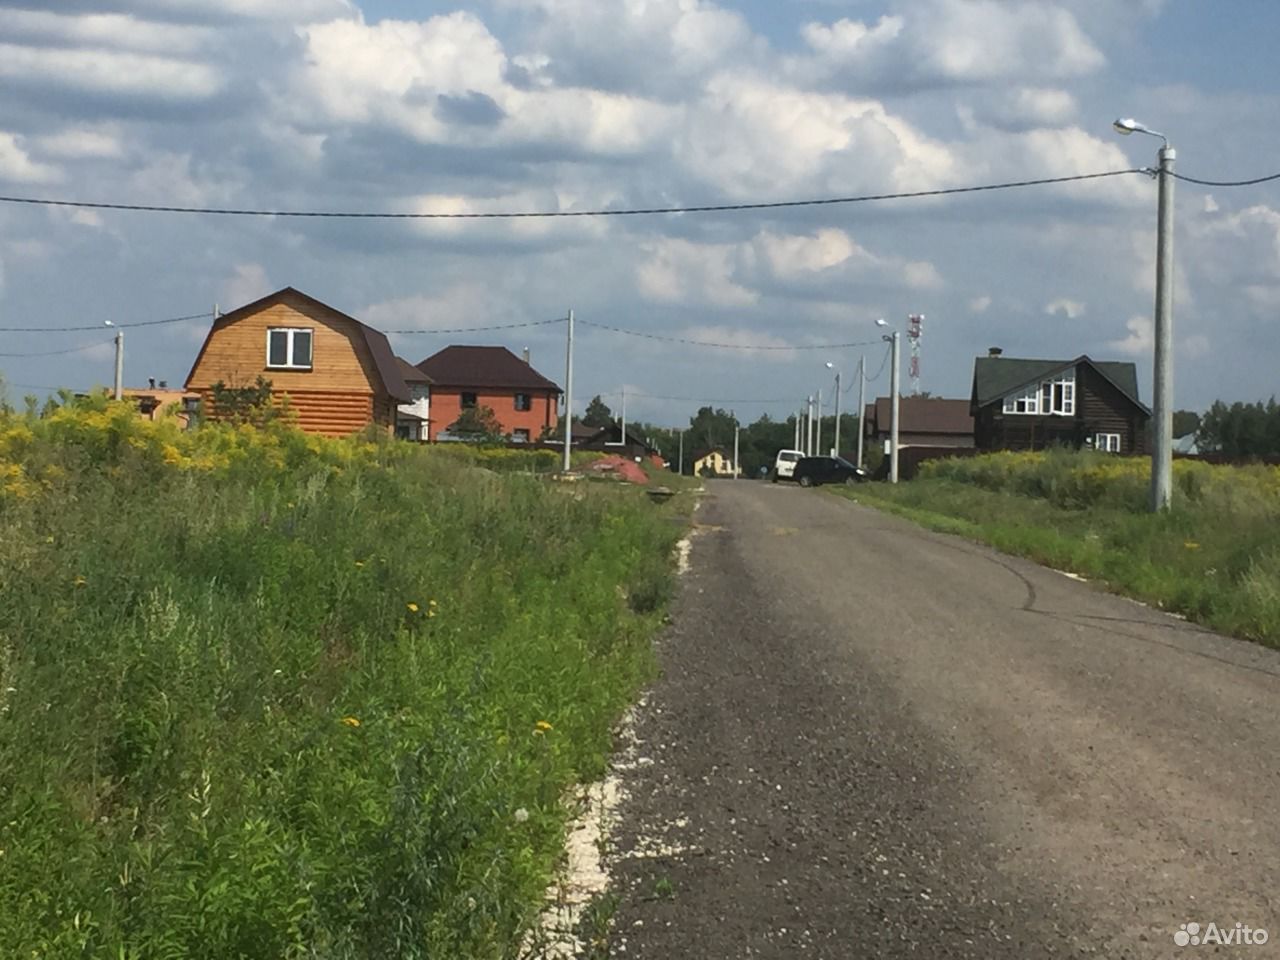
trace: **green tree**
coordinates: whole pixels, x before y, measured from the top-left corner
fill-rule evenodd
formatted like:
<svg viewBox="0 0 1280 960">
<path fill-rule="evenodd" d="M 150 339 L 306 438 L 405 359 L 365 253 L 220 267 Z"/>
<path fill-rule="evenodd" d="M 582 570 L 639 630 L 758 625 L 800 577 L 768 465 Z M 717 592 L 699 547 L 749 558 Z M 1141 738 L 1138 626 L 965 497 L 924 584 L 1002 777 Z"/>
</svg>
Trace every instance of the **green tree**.
<svg viewBox="0 0 1280 960">
<path fill-rule="evenodd" d="M 1197 432 L 1197 443 L 1203 451 L 1220 453 L 1228 457 L 1241 458 L 1280 455 L 1280 407 L 1273 396 L 1268 402 L 1246 403 L 1237 402 L 1229 406 L 1221 401 L 1215 401 L 1204 415 Z"/>
<path fill-rule="evenodd" d="M 220 380 L 214 383 L 210 389 L 212 419 L 235 424 L 248 423 L 259 426 L 282 419 L 287 415 L 286 405 L 274 403 L 272 396 L 272 382 L 259 375 L 251 386 L 239 386 L 229 385 Z"/>
<path fill-rule="evenodd" d="M 1200 415 L 1194 411 L 1184 410 L 1175 410 L 1173 414 L 1173 435 L 1175 439 L 1196 433 L 1199 428 L 1201 420 Z"/>
<path fill-rule="evenodd" d="M 502 439 L 502 428 L 492 409 L 486 406 L 474 406 L 464 410 L 457 420 L 447 427 L 447 433 L 473 441 L 489 441 Z"/>
<path fill-rule="evenodd" d="M 601 428 L 613 425 L 614 417 L 610 408 L 603 401 L 600 395 L 596 395 L 589 403 L 581 421 L 584 425 L 596 428 Z"/>
</svg>

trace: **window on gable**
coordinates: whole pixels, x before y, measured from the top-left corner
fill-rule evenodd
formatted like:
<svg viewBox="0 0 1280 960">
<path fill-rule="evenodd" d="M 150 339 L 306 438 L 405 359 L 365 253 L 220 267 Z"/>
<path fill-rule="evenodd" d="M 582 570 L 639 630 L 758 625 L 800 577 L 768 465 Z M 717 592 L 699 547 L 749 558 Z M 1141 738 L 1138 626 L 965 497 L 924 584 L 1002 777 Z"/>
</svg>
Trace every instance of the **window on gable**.
<svg viewBox="0 0 1280 960">
<path fill-rule="evenodd" d="M 1040 390 L 1037 385 L 1019 394 L 1012 394 L 1004 397 L 1003 412 L 1019 414 L 1035 414 L 1039 412 Z"/>
<path fill-rule="evenodd" d="M 1003 401 L 1003 412 L 1007 414 L 1048 414 L 1074 415 L 1074 375 L 1070 374 L 1055 379 L 1043 381 L 1037 385 L 1027 388 L 1022 392 L 1006 396 Z"/>
<path fill-rule="evenodd" d="M 267 332 L 267 368 L 308 370 L 312 369 L 312 350 L 313 330 L 305 328 L 269 328 Z"/>
<path fill-rule="evenodd" d="M 516 411 L 527 411 L 531 410 L 531 396 L 527 393 L 516 393 L 514 405 Z"/>
<path fill-rule="evenodd" d="M 477 406 L 477 394 L 474 392 L 461 392 L 461 405 L 462 409 L 469 409 Z"/>
</svg>

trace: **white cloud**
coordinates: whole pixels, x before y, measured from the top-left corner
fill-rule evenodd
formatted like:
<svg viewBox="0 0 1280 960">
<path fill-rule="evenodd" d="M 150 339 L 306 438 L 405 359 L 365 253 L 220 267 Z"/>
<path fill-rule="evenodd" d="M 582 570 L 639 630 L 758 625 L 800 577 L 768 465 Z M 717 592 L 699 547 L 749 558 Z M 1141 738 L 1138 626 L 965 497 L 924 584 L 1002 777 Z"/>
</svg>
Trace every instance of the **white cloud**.
<svg viewBox="0 0 1280 960">
<path fill-rule="evenodd" d="M 722 307 L 740 307 L 755 304 L 759 298 L 759 294 L 736 282 L 737 259 L 744 251 L 735 245 L 720 244 L 700 245 L 683 239 L 665 238 L 643 246 L 649 256 L 636 269 L 637 288 L 646 299 L 667 303 L 685 302 L 704 303 Z"/>
<path fill-rule="evenodd" d="M 757 360 L 786 361 L 794 360 L 796 354 L 795 350 L 777 348 L 789 346 L 789 341 L 767 332 L 723 325 L 698 325 L 685 328 L 677 333 L 681 337 L 702 342 L 730 345 L 738 347 L 748 347 L 765 348 L 750 352 L 751 359 Z"/>
<path fill-rule="evenodd" d="M 1106 344 L 1112 350 L 1128 355 L 1137 355 L 1150 354 L 1153 350 L 1154 345 L 1153 322 L 1151 316 L 1139 315 L 1130 318 L 1126 324 L 1128 335 L 1120 339 L 1110 341 Z"/>
<path fill-rule="evenodd" d="M 1219 205 L 1212 194 L 1205 194 L 1203 201 L 1203 212 L 1210 214 L 1218 212 L 1219 208 Z"/>
<path fill-rule="evenodd" d="M 974 298 L 969 301 L 968 306 L 970 312 L 977 314 L 985 313 L 990 307 L 993 301 L 989 295 L 982 295 Z"/>
<path fill-rule="evenodd" d="M 820 230 L 815 235 L 781 235 L 763 232 L 756 237 L 756 244 L 774 275 L 785 278 L 794 278 L 809 274 L 818 273 L 847 262 L 852 258 L 870 258 L 869 254 L 841 230 L 831 228 Z"/>
<path fill-rule="evenodd" d="M 40 152 L 46 155 L 69 159 L 111 159 L 120 157 L 124 152 L 120 137 L 116 134 L 107 130 L 84 127 L 70 127 L 57 133 L 33 138 L 32 142 Z"/>
<path fill-rule="evenodd" d="M 234 269 L 231 276 L 223 281 L 220 290 L 220 302 L 226 305 L 222 309 L 227 312 L 253 302 L 270 293 L 275 289 L 269 281 L 264 267 L 256 263 L 238 264 Z"/>
<path fill-rule="evenodd" d="M 61 45 L 92 45 L 172 55 L 195 52 L 216 36 L 210 28 L 148 21 L 131 15 L 114 13 L 66 15 L 49 11 L 0 9 L 0 33 L 12 39 L 21 38 L 52 41 Z"/>
<path fill-rule="evenodd" d="M 944 284 L 942 278 L 933 264 L 926 261 L 907 261 L 902 268 L 902 274 L 903 282 L 910 288 L 916 290 L 931 290 L 941 288 Z"/>
<path fill-rule="evenodd" d="M 1044 313 L 1050 315 L 1059 315 L 1071 319 L 1077 319 L 1086 313 L 1086 305 L 1082 302 L 1066 298 L 1058 298 L 1046 304 L 1044 308 Z"/>
<path fill-rule="evenodd" d="M 208 65 L 163 56 L 98 49 L 34 48 L 0 42 L 0 77 L 58 88 L 70 88 L 91 93 L 127 94 L 145 99 L 186 101 L 207 99 L 222 90 L 223 81 L 217 70 Z"/>
<path fill-rule="evenodd" d="M 1196 359 L 1208 354 L 1211 348 L 1210 340 L 1205 335 L 1193 335 L 1184 339 L 1180 345 L 1182 355 L 1188 359 Z"/>
<path fill-rule="evenodd" d="M 11 132 L 0 131 L 0 179 L 20 183 L 45 183 L 54 181 L 60 178 L 60 172 L 54 167 L 33 161 L 25 149 L 21 137 Z"/>
</svg>

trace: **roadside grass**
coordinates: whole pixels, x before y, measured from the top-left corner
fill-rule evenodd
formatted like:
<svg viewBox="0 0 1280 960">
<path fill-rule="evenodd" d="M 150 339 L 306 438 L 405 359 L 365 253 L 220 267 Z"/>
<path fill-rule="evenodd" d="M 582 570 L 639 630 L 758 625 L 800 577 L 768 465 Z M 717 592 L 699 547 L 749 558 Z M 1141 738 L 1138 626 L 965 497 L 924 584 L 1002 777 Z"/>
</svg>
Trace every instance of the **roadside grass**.
<svg viewBox="0 0 1280 960">
<path fill-rule="evenodd" d="M 572 496 L 502 457 L 510 476 L 475 469 L 477 457 L 401 444 L 321 440 L 284 429 L 204 427 L 191 433 L 142 421 L 124 406 L 90 399 L 39 418 L 0 417 L 0 920 L 0 942 L 12 957 L 211 958 L 511 957 L 537 914 L 563 844 L 565 787 L 601 776 L 611 749 L 611 726 L 656 669 L 650 644 L 672 586 L 671 559 L 683 497 L 657 506 L 636 489 L 577 486 Z"/>
<path fill-rule="evenodd" d="M 1280 472 L 1272 467 L 1226 467 L 1183 461 L 1175 462 L 1176 507 L 1158 516 L 1145 512 L 1148 466 L 1142 461 L 1112 459 L 1100 454 L 1053 452 L 1046 454 L 1004 454 L 929 464 L 918 479 L 898 485 L 868 484 L 851 491 L 835 491 L 892 512 L 939 531 L 963 536 L 1104 583 L 1107 587 L 1226 633 L 1280 647 Z"/>
</svg>

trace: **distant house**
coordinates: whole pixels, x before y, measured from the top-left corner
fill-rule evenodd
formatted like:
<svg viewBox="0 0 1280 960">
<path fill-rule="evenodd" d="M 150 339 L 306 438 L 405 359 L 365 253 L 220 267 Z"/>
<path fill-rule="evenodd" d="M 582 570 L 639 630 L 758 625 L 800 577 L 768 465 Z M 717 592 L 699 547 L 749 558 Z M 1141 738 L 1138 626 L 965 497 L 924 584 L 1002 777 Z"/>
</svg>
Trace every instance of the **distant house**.
<svg viewBox="0 0 1280 960">
<path fill-rule="evenodd" d="M 1126 454 L 1144 453 L 1146 428 L 1152 412 L 1139 399 L 1135 364 L 1128 362 L 1095 361 L 1084 355 L 1072 360 L 1041 360 L 1006 358 L 994 347 L 988 356 L 975 359 L 970 409 L 974 419 L 975 446 L 981 450 L 1033 450 L 1058 445 Z"/>
<path fill-rule="evenodd" d="M 969 401 L 963 400 L 913 396 L 899 398 L 899 447 L 918 446 L 966 448 L 974 445 L 974 420 L 971 414 Z M 881 397 L 866 406 L 863 419 L 864 437 L 872 443 L 887 441 L 891 434 L 892 406 L 890 397 Z"/>
<path fill-rule="evenodd" d="M 212 388 L 218 381 L 230 387 L 252 386 L 260 375 L 270 382 L 273 400 L 287 400 L 302 430 L 329 436 L 349 435 L 373 423 L 391 433 L 395 428 L 398 405 L 413 401 L 385 334 L 291 287 L 285 288 L 215 319 L 186 381 L 186 389 L 200 395 L 206 416 L 217 420 L 218 413 L 212 399 Z"/>
<path fill-rule="evenodd" d="M 189 424 L 191 417 L 199 404 L 199 395 L 187 390 L 169 388 L 166 382 L 151 380 L 147 388 L 122 388 L 122 399 L 136 404 L 140 416 L 151 421 L 159 420 L 166 410 L 176 405 L 174 412 L 175 419 L 185 429 Z"/>
<path fill-rule="evenodd" d="M 397 356 L 395 360 L 408 389 L 412 401 L 397 405 L 396 428 L 396 436 L 404 439 L 426 442 L 429 438 L 431 378 L 403 358 Z"/>
<path fill-rule="evenodd" d="M 723 448 L 717 447 L 711 449 L 695 450 L 692 455 L 692 468 L 694 476 L 732 477 L 735 473 L 732 457 L 726 453 Z"/>
<path fill-rule="evenodd" d="M 645 440 L 628 428 L 624 439 L 621 426 L 615 423 L 605 427 L 594 429 L 591 434 L 578 441 L 576 430 L 579 425 L 575 424 L 574 444 L 583 450 L 618 454 L 631 459 L 651 457 L 658 451 Z"/>
<path fill-rule="evenodd" d="M 558 398 L 561 392 L 556 384 L 536 371 L 526 359 L 521 359 L 504 347 L 455 345 L 447 347 L 417 364 L 417 369 L 431 379 L 431 420 L 428 437 L 434 441 L 468 409 L 486 407 L 492 410 L 503 434 L 517 441 L 537 441 L 545 430 L 554 430 L 558 422 Z"/>
</svg>

